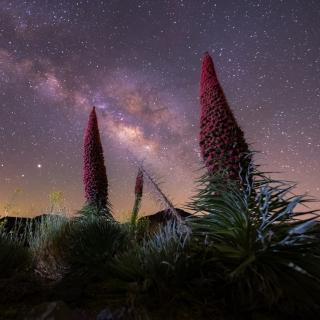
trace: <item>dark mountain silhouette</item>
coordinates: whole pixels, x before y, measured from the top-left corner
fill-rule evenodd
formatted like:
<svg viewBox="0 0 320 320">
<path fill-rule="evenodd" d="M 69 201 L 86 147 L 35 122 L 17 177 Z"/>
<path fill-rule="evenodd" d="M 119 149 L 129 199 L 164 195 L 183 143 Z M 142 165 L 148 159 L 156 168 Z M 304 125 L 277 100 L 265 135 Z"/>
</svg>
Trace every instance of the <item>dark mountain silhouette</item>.
<svg viewBox="0 0 320 320">
<path fill-rule="evenodd" d="M 165 224 L 165 223 L 171 219 L 172 219 L 172 215 L 170 211 L 171 210 L 166 209 L 164 210 L 162 210 L 150 215 L 141 218 L 139 219 L 144 219 L 150 222 L 150 226 L 161 225 Z M 175 208 L 176 211 L 178 215 L 182 218 L 186 218 L 190 216 L 191 214 L 184 210 L 179 208 Z"/>
</svg>

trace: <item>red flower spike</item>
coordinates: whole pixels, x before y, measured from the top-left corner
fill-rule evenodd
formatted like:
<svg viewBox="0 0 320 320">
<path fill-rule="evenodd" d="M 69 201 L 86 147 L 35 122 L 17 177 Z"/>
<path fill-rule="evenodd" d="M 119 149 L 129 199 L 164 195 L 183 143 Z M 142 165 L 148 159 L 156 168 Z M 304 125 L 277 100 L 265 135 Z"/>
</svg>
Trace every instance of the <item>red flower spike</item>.
<svg viewBox="0 0 320 320">
<path fill-rule="evenodd" d="M 244 138 L 244 134 L 238 125 L 225 97 L 224 93 L 217 77 L 212 59 L 208 53 L 205 53 L 202 63 L 200 90 L 201 115 L 200 120 L 200 145 L 202 157 L 209 172 L 214 173 L 220 170 L 226 169 L 230 178 L 235 179 L 239 179 L 239 175 L 240 165 L 245 167 L 249 160 L 244 156 L 250 151 Z"/>
<path fill-rule="evenodd" d="M 139 169 L 138 173 L 136 178 L 135 191 L 136 196 L 140 196 L 141 198 L 143 191 L 143 172 Z"/>
<path fill-rule="evenodd" d="M 135 200 L 131 216 L 131 225 L 134 226 L 136 225 L 137 220 L 139 211 L 141 204 L 143 189 L 143 172 L 140 168 L 138 171 L 138 173 L 136 178 L 135 191 Z"/>
<path fill-rule="evenodd" d="M 96 206 L 99 208 L 106 208 L 107 204 L 108 192 L 108 182 L 106 172 L 106 168 L 104 163 L 103 148 L 102 148 L 95 107 L 93 109 L 90 115 L 86 132 L 84 140 L 84 154 L 83 158 L 84 162 L 84 178 L 83 176 L 85 191 L 85 196 L 88 203 Z"/>
</svg>

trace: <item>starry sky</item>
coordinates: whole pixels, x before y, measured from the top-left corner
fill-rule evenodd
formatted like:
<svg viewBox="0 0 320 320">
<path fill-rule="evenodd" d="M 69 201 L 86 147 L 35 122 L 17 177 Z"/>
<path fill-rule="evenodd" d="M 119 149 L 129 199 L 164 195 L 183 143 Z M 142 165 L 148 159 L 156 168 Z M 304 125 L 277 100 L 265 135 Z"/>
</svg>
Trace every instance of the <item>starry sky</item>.
<svg viewBox="0 0 320 320">
<path fill-rule="evenodd" d="M 10 207 L 10 214 L 29 215 L 42 213 L 50 206 L 48 195 L 54 191 L 63 191 L 64 205 L 70 214 L 84 203 L 82 180 L 82 143 L 88 115 L 93 105 L 97 108 L 110 186 L 110 197 L 116 215 L 120 218 L 128 216 L 134 197 L 133 193 L 136 171 L 131 155 L 144 160 L 145 168 L 161 179 L 163 189 L 178 207 L 184 205 L 194 190 L 194 182 L 202 165 L 198 147 L 199 121 L 199 80 L 202 54 L 207 50 L 212 56 L 224 91 L 248 142 L 262 153 L 255 159 L 265 170 L 278 172 L 274 176 L 298 182 L 297 192 L 320 198 L 320 23 L 320 0 L 166 0 L 158 1 L 112 0 L 98 1 L 0 0 L 0 211 Z M 147 185 L 142 210 L 145 214 L 159 209 L 150 189 Z"/>
</svg>

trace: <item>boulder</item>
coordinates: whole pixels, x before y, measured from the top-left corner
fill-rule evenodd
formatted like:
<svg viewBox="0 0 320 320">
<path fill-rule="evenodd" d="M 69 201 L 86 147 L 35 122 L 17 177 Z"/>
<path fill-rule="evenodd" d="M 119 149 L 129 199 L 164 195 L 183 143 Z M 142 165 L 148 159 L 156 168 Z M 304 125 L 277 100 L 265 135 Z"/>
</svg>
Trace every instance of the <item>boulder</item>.
<svg viewBox="0 0 320 320">
<path fill-rule="evenodd" d="M 23 320 L 92 320 L 95 318 L 90 317 L 84 312 L 80 310 L 73 310 L 68 307 L 63 301 L 56 301 L 52 302 L 46 302 L 34 307 L 28 315 Z"/>
<path fill-rule="evenodd" d="M 172 217 L 172 215 L 169 209 L 166 209 L 150 215 L 143 217 L 144 218 L 150 221 L 150 223 L 154 224 L 157 223 L 165 223 L 171 219 Z M 182 218 L 186 218 L 190 216 L 191 214 L 179 208 L 175 208 L 176 211 L 178 215 Z"/>
</svg>

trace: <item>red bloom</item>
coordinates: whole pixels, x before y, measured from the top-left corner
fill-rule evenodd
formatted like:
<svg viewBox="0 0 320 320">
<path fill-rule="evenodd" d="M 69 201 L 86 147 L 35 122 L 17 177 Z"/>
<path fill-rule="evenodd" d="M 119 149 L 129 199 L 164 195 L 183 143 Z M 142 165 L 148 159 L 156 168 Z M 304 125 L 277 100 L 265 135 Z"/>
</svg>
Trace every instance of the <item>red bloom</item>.
<svg viewBox="0 0 320 320">
<path fill-rule="evenodd" d="M 95 107 L 93 109 L 90 115 L 86 132 L 84 142 L 84 178 L 85 196 L 88 203 L 95 205 L 100 208 L 104 208 L 107 206 L 108 188 L 108 183 L 104 161 L 103 151 L 101 143 Z"/>
<path fill-rule="evenodd" d="M 135 191 L 136 196 L 140 196 L 141 198 L 143 191 L 143 172 L 139 169 L 138 173 L 136 178 Z"/>
<path fill-rule="evenodd" d="M 139 168 L 138 173 L 136 178 L 135 191 L 135 200 L 131 216 L 131 224 L 134 225 L 136 224 L 137 220 L 138 214 L 141 204 L 143 189 L 143 171 L 140 169 Z"/>
<path fill-rule="evenodd" d="M 205 163 L 210 173 L 216 172 L 222 169 L 227 169 L 229 177 L 235 179 L 239 178 L 240 165 L 246 165 L 247 161 L 244 156 L 249 150 L 248 146 L 244 138 L 244 134 L 238 125 L 226 99 L 217 77 L 212 59 L 208 53 L 205 53 L 202 64 L 200 90 L 201 117 L 200 120 L 200 143 L 201 153 Z"/>
</svg>

